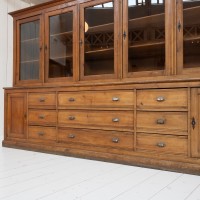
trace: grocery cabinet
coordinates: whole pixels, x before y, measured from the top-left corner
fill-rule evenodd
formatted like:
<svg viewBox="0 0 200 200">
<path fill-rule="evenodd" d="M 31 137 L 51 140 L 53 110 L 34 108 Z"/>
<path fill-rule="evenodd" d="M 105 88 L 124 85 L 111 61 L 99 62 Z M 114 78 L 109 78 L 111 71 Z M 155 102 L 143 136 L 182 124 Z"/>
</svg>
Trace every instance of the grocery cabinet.
<svg viewBox="0 0 200 200">
<path fill-rule="evenodd" d="M 46 152 L 115 162 L 197 174 L 200 172 L 200 132 L 199 128 L 200 60 L 200 0 L 194 0 L 63 0 L 57 0 L 10 13 L 14 21 L 14 54 L 13 87 L 5 88 L 5 135 L 2 146 L 14 147 Z"/>
</svg>

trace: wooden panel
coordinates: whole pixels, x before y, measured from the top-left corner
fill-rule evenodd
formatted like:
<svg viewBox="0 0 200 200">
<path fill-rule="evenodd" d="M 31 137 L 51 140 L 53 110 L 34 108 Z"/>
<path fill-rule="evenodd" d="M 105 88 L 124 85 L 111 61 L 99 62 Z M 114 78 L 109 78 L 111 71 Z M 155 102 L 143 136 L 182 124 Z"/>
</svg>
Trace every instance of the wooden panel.
<svg viewBox="0 0 200 200">
<path fill-rule="evenodd" d="M 119 107 L 117 106 L 132 107 L 133 110 L 134 100 L 134 92 L 132 91 L 112 91 L 96 92 L 93 91 L 89 92 L 60 92 L 58 95 L 58 105 L 60 106 L 64 106 L 77 107 L 77 106 L 81 107 L 90 106 L 88 107 L 95 106 L 102 107 L 106 106 L 111 107 Z"/>
<path fill-rule="evenodd" d="M 173 134 L 186 135 L 188 134 L 187 129 L 188 131 L 187 122 L 187 112 L 144 112 L 140 111 L 142 112 L 137 112 L 137 131 L 140 132 L 149 132 L 169 134 Z"/>
<path fill-rule="evenodd" d="M 56 140 L 56 134 L 57 132 L 56 127 L 50 127 L 34 126 L 29 126 L 28 129 L 28 136 L 29 134 L 28 138 L 31 139 L 49 140 Z"/>
<path fill-rule="evenodd" d="M 137 136 L 137 148 L 140 149 L 151 151 L 156 151 L 156 153 L 161 153 L 180 154 L 187 155 L 187 137 L 185 136 L 176 136 L 166 135 L 152 134 L 138 133 Z"/>
<path fill-rule="evenodd" d="M 59 129 L 58 132 L 58 140 L 61 142 L 78 143 L 86 145 L 102 146 L 107 147 L 119 148 L 128 149 L 133 149 L 133 135 L 132 133 L 124 132 L 123 133 L 114 131 L 92 130 L 76 129 Z"/>
<path fill-rule="evenodd" d="M 200 122 L 200 89 L 196 88 L 193 88 L 191 92 L 191 115 L 190 119 L 191 129 L 191 156 L 194 157 L 200 157 Z"/>
<path fill-rule="evenodd" d="M 56 106 L 56 94 L 54 93 L 29 93 L 28 98 L 28 105 L 31 106 Z"/>
<path fill-rule="evenodd" d="M 152 90 L 139 90 L 137 93 L 137 108 L 140 109 L 163 109 L 170 110 L 168 109 L 175 110 L 173 109 L 183 110 L 187 110 L 187 90 L 185 89 L 156 89 Z"/>
<path fill-rule="evenodd" d="M 46 124 L 55 125 L 57 121 L 57 114 L 55 110 L 36 110 L 30 109 L 32 110 L 29 110 L 28 118 L 29 124 Z"/>
<path fill-rule="evenodd" d="M 62 110 L 58 112 L 58 121 L 59 125 L 63 125 L 77 127 L 77 126 L 92 127 L 96 127 L 100 126 L 102 129 L 107 128 L 113 130 L 121 128 L 126 129 L 133 129 L 133 112 L 131 111 L 84 111 L 66 110 L 62 111 Z"/>
<path fill-rule="evenodd" d="M 27 122 L 26 116 L 27 114 L 27 108 L 26 93 L 14 93 L 8 95 L 7 114 L 7 135 L 8 137 L 21 138 L 26 138 L 27 132 L 26 128 Z"/>
</svg>

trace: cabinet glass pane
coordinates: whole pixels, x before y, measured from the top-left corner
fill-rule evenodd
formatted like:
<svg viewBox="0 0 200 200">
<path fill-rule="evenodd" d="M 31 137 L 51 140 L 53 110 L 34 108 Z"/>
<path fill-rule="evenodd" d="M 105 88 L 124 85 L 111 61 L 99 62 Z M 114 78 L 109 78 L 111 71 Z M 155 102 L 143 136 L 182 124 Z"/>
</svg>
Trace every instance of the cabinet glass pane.
<svg viewBox="0 0 200 200">
<path fill-rule="evenodd" d="M 49 42 L 50 40 L 49 65 L 49 78 L 68 77 L 72 77 L 73 75 L 73 13 L 71 12 L 67 12 L 69 13 L 64 13 L 59 15 L 51 16 L 50 19 L 50 37 Z"/>
<path fill-rule="evenodd" d="M 159 70 L 164 70 L 165 66 L 165 9 L 164 0 L 128 0 L 128 39 L 129 37 L 128 44 L 128 72 L 150 71 Z"/>
<path fill-rule="evenodd" d="M 20 27 L 20 75 L 19 79 L 22 80 L 38 80 L 39 78 L 39 73 L 40 47 L 39 40 L 40 24 L 39 20 L 38 20 L 30 22 L 21 24 Z"/>
<path fill-rule="evenodd" d="M 184 7 L 183 16 L 183 21 L 184 25 L 183 34 L 184 38 L 183 53 L 184 65 L 183 63 L 184 68 L 191 68 L 200 67 L 200 0 L 184 0 L 183 3 L 183 9 Z"/>
<path fill-rule="evenodd" d="M 108 2 L 91 7 L 85 8 L 85 47 L 84 45 L 85 54 L 84 75 L 86 76 L 91 75 L 114 74 L 114 2 Z"/>
</svg>

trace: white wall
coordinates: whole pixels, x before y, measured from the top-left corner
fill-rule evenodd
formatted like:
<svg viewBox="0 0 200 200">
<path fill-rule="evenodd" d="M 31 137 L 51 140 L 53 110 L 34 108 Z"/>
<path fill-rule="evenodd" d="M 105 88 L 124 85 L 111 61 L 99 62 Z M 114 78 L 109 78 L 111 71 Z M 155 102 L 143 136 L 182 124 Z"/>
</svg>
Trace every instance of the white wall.
<svg viewBox="0 0 200 200">
<path fill-rule="evenodd" d="M 26 3 L 20 0 L 0 0 L 0 19 L 1 23 L 0 28 L 0 141 L 2 140 L 4 131 L 4 94 L 3 87 L 8 87 L 12 86 L 13 70 L 13 24 L 12 17 L 8 15 L 8 13 L 16 10 L 30 6 L 31 6 L 31 3 Z"/>
</svg>

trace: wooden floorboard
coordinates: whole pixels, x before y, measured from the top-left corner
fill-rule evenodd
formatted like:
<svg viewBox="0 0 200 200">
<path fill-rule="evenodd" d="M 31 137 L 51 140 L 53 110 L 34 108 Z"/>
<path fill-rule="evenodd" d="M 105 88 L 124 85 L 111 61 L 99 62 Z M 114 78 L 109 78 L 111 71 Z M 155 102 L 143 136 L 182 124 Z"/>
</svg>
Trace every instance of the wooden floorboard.
<svg viewBox="0 0 200 200">
<path fill-rule="evenodd" d="M 11 200 L 37 200 L 35 199 L 49 200 L 132 200 L 200 200 L 200 176 L 191 175 L 152 169 L 130 166 L 103 162 L 83 159 L 54 155 L 34 152 L 0 147 L 0 199 Z"/>
</svg>

